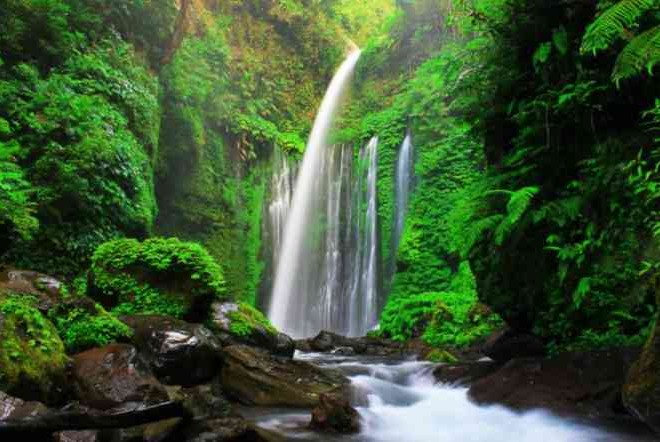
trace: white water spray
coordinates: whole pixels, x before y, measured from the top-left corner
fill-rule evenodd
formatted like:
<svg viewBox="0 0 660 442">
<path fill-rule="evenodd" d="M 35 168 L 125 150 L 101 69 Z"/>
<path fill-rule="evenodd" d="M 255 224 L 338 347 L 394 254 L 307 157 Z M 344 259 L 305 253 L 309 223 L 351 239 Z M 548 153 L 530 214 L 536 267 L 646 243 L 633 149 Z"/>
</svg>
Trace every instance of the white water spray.
<svg viewBox="0 0 660 442">
<path fill-rule="evenodd" d="M 317 197 L 314 192 L 322 173 L 321 169 L 324 149 L 329 147 L 328 141 L 331 128 L 343 96 L 349 84 L 360 54 L 360 50 L 355 50 L 348 55 L 335 75 L 326 93 L 316 118 L 308 143 L 296 184 L 286 224 L 284 237 L 278 260 L 274 287 L 269 310 L 269 318 L 278 329 L 297 337 L 302 336 L 305 329 L 305 310 L 300 306 L 305 303 L 306 289 L 299 277 L 303 265 L 303 257 L 304 242 L 310 240 L 310 233 L 314 227 L 311 223 L 314 201 Z"/>
</svg>

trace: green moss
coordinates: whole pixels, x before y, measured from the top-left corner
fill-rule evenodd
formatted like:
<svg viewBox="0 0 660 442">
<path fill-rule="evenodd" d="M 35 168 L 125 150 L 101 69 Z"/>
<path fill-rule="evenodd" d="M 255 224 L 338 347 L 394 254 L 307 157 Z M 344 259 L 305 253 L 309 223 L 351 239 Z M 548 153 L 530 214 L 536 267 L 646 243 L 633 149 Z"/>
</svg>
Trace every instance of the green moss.
<svg viewBox="0 0 660 442">
<path fill-rule="evenodd" d="M 53 324 L 46 319 L 33 305 L 37 302 L 35 298 L 23 295 L 9 295 L 0 300 L 0 389 L 9 393 L 21 391 L 28 388 L 31 392 L 39 391 L 35 399 L 48 400 L 51 391 L 58 387 L 57 383 L 64 381 L 64 372 L 67 365 L 68 359 L 64 351 L 64 346 Z"/>
<path fill-rule="evenodd" d="M 458 358 L 449 352 L 445 350 L 435 349 L 426 356 L 426 360 L 436 363 L 453 363 L 458 362 Z"/>
<path fill-rule="evenodd" d="M 237 311 L 232 312 L 228 315 L 231 321 L 230 328 L 230 332 L 238 336 L 243 336 L 243 337 L 252 335 L 255 328 L 259 327 L 273 334 L 277 333 L 277 331 L 268 320 L 260 311 L 245 303 L 240 303 Z"/>
<path fill-rule="evenodd" d="M 104 346 L 113 342 L 126 341 L 132 334 L 132 330 L 114 316 L 97 304 L 81 306 L 76 306 L 75 300 L 72 304 L 62 304 L 48 314 L 55 325 L 64 343 L 67 352 L 71 354 L 83 351 L 92 348 Z"/>
<path fill-rule="evenodd" d="M 116 240 L 101 245 L 94 254 L 91 267 L 89 292 L 91 296 L 116 314 L 161 314 L 179 318 L 204 319 L 208 306 L 213 300 L 220 299 L 225 295 L 225 284 L 221 268 L 209 254 L 203 246 L 195 243 L 181 241 L 176 238 L 153 238 L 142 242 L 130 239 Z"/>
</svg>

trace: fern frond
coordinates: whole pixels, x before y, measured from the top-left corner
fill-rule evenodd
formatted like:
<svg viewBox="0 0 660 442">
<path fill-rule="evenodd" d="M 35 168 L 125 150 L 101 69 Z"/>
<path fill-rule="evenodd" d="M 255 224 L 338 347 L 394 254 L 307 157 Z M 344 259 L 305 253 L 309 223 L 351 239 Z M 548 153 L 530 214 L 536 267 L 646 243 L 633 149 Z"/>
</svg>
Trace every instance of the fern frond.
<svg viewBox="0 0 660 442">
<path fill-rule="evenodd" d="M 609 8 L 590 25 L 588 27 L 582 42 L 581 52 L 585 53 L 590 52 L 594 53 L 608 48 L 614 40 L 622 36 L 625 30 L 635 25 L 640 17 L 648 11 L 658 7 L 658 0 L 622 0 Z"/>
<path fill-rule="evenodd" d="M 498 246 L 503 244 L 504 241 L 513 230 L 530 206 L 533 199 L 540 190 L 537 186 L 528 186 L 511 193 L 511 196 L 507 204 L 507 213 L 506 215 L 495 231 L 495 241 Z"/>
<path fill-rule="evenodd" d="M 496 229 L 504 219 L 504 216 L 500 214 L 496 214 L 471 222 L 464 232 L 463 242 L 461 246 L 460 254 L 465 257 L 466 257 L 469 252 L 479 240 L 485 232 Z"/>
<path fill-rule="evenodd" d="M 623 50 L 617 59 L 612 77 L 617 84 L 622 80 L 636 75 L 645 69 L 652 75 L 654 66 L 660 62 L 660 25 L 648 30 L 634 38 Z"/>
</svg>

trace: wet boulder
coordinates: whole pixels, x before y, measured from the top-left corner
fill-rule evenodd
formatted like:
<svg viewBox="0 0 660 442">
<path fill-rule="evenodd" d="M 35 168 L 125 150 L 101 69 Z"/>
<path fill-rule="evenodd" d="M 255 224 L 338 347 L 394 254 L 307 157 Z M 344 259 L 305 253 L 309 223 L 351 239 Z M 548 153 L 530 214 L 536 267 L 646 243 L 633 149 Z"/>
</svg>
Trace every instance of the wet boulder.
<svg viewBox="0 0 660 442">
<path fill-rule="evenodd" d="M 444 384 L 457 385 L 469 385 L 476 381 L 493 373 L 499 368 L 500 364 L 490 361 L 478 361 L 471 362 L 444 364 L 440 365 L 434 369 L 433 374 L 436 382 Z"/>
<path fill-rule="evenodd" d="M 67 431 L 55 433 L 53 436 L 53 442 L 100 442 L 104 440 L 101 435 L 101 432 L 92 430 L 86 430 L 82 431 Z"/>
<path fill-rule="evenodd" d="M 469 397 L 479 404 L 500 404 L 516 410 L 523 410 L 545 408 L 561 415 L 587 417 L 617 418 L 622 411 L 620 400 L 621 390 L 626 374 L 639 352 L 633 349 L 563 354 L 550 359 L 538 358 L 513 359 L 491 374 L 475 381 L 471 386 L 469 392 Z"/>
<path fill-rule="evenodd" d="M 310 428 L 321 431 L 349 434 L 359 432 L 361 427 L 359 414 L 350 404 L 346 398 L 330 394 L 321 394 L 319 397 L 319 403 L 312 409 L 312 418 L 310 424 Z"/>
<path fill-rule="evenodd" d="M 660 321 L 655 327 L 639 358 L 632 366 L 627 375 L 622 396 L 625 407 L 633 414 L 650 426 L 656 433 L 660 433 L 660 328 Z"/>
<path fill-rule="evenodd" d="M 220 338 L 224 346 L 243 344 L 260 347 L 280 356 L 293 357 L 295 349 L 295 343 L 292 338 L 276 330 L 262 313 L 247 304 L 230 302 L 214 302 L 211 307 L 211 317 L 210 321 L 212 329 Z"/>
<path fill-rule="evenodd" d="M 128 403 L 137 403 L 141 405 L 152 405 L 168 401 L 169 397 L 165 389 L 152 374 L 147 364 L 139 355 L 135 347 L 123 344 L 113 344 L 104 347 L 90 350 L 74 356 L 73 384 L 79 400 L 84 404 L 96 409 L 107 410 Z"/>
<path fill-rule="evenodd" d="M 265 430 L 256 427 L 242 417 L 235 416 L 225 418 L 211 419 L 202 421 L 194 422 L 183 431 L 181 438 L 176 440 L 184 440 L 188 442 L 273 442 L 285 441 L 284 439 Z"/>
<path fill-rule="evenodd" d="M 0 270 L 0 296 L 4 293 L 11 293 L 17 295 L 28 295 L 37 299 L 36 307 L 43 313 L 47 313 L 52 308 L 60 301 L 61 297 L 62 283 L 55 278 L 44 274 L 28 270 L 6 269 Z"/>
<path fill-rule="evenodd" d="M 349 380 L 336 370 L 324 369 L 305 362 L 275 356 L 262 349 L 241 345 L 224 348 L 224 361 L 221 376 L 222 385 L 225 392 L 241 402 L 250 405 L 296 407 L 312 407 L 318 404 L 320 395 L 324 393 L 348 394 Z"/>
<path fill-rule="evenodd" d="M 22 399 L 39 401 L 49 404 L 58 404 L 68 398 L 69 391 L 67 377 L 70 360 L 65 353 L 64 346 L 54 326 L 33 304 L 33 299 L 25 297 L 11 295 L 0 299 L 0 390 Z"/>
<path fill-rule="evenodd" d="M 507 328 L 495 332 L 487 338 L 482 350 L 484 354 L 495 361 L 503 363 L 515 358 L 538 357 L 543 357 L 546 353 L 544 344 L 540 339 L 533 335 L 526 333 L 519 333 L 513 330 Z"/>
<path fill-rule="evenodd" d="M 48 412 L 48 408 L 43 403 L 32 401 L 25 401 L 21 399 L 7 395 L 6 393 L 0 392 L 0 420 L 15 419 L 20 419 L 42 415 Z"/>
<path fill-rule="evenodd" d="M 167 384 L 174 384 L 186 386 L 192 386 L 208 381 L 218 374 L 221 366 L 221 342 L 207 328 L 198 324 L 192 324 L 166 316 L 146 315 L 142 316 L 125 316 L 120 319 L 134 330 L 133 343 L 148 362 L 152 371 L 159 380 Z"/>
</svg>

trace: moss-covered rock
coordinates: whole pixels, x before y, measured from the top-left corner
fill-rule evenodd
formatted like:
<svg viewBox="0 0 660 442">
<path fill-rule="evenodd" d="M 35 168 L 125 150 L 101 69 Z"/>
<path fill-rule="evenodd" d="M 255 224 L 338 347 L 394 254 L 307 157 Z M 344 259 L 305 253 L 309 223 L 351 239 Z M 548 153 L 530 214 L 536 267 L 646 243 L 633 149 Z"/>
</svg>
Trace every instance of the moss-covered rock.
<svg viewBox="0 0 660 442">
<path fill-rule="evenodd" d="M 426 359 L 431 362 L 438 363 L 454 363 L 458 362 L 458 358 L 448 351 L 444 350 L 436 349 L 426 355 Z"/>
<path fill-rule="evenodd" d="M 63 399 L 67 389 L 66 374 L 69 361 L 65 353 L 63 344 L 54 325 L 43 316 L 35 306 L 37 299 L 31 297 L 10 295 L 0 299 L 0 390 L 27 400 L 37 400 L 48 403 L 56 403 Z"/>
<path fill-rule="evenodd" d="M 65 346 L 66 350 L 69 354 L 76 353 L 96 347 L 100 347 L 117 342 L 127 342 L 132 335 L 132 331 L 129 327 L 107 311 L 99 304 L 84 296 L 71 296 L 65 298 L 49 313 L 49 317 L 56 327 Z"/>
<path fill-rule="evenodd" d="M 154 238 L 141 242 L 131 239 L 114 240 L 100 246 L 95 252 L 89 276 L 88 294 L 113 313 L 120 314 L 157 314 L 186 319 L 195 322 L 202 322 L 207 318 L 209 308 L 212 302 L 223 298 L 225 291 L 224 279 L 221 268 L 201 245 L 172 238 Z"/>
<path fill-rule="evenodd" d="M 292 357 L 295 350 L 295 344 L 291 337 L 277 331 L 263 314 L 258 310 L 245 303 L 218 302 L 213 304 L 211 316 L 209 323 L 212 329 L 218 334 L 225 345 L 231 345 L 237 343 L 246 344 L 264 348 L 278 355 Z"/>
</svg>

